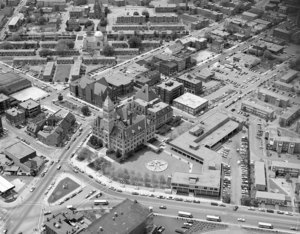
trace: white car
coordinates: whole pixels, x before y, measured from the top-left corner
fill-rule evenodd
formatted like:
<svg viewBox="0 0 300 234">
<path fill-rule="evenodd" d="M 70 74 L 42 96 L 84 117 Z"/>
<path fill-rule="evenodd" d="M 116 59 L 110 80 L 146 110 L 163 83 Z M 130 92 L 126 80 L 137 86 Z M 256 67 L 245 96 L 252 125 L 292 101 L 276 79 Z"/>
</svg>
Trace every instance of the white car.
<svg viewBox="0 0 300 234">
<path fill-rule="evenodd" d="M 243 218 L 238 218 L 237 221 L 241 222 L 245 222 L 245 219 Z"/>
</svg>

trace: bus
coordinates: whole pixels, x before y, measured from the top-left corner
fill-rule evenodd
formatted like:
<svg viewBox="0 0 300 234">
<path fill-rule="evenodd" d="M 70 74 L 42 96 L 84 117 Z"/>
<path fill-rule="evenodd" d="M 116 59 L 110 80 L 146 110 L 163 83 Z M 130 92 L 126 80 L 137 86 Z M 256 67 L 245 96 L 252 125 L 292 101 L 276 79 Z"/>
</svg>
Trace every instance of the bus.
<svg viewBox="0 0 300 234">
<path fill-rule="evenodd" d="M 94 200 L 94 205 L 107 205 L 110 203 L 106 200 Z"/>
<path fill-rule="evenodd" d="M 208 215 L 206 216 L 206 220 L 210 221 L 221 222 L 221 220 L 220 216 Z"/>
<path fill-rule="evenodd" d="M 179 217 L 182 217 L 193 218 L 193 215 L 191 213 L 187 212 L 179 211 L 178 214 Z"/>
<path fill-rule="evenodd" d="M 263 228 L 269 229 L 273 229 L 273 225 L 269 223 L 259 222 L 258 225 L 258 227 Z"/>
</svg>

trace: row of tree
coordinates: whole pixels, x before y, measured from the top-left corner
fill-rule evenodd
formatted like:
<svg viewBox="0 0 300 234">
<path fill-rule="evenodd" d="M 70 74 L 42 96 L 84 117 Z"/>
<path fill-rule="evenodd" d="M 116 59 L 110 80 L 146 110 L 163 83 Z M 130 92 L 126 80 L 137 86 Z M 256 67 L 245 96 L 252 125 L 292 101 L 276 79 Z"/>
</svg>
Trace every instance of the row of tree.
<svg viewBox="0 0 300 234">
<path fill-rule="evenodd" d="M 158 176 L 154 173 L 150 174 L 146 172 L 142 173 L 140 172 L 136 172 L 133 170 L 129 171 L 125 168 L 117 168 L 113 166 L 110 162 L 105 159 L 101 157 L 101 158 L 96 159 L 95 161 L 91 163 L 93 168 L 100 171 L 105 175 L 108 176 L 115 181 L 117 181 L 121 183 L 133 185 L 138 186 L 155 187 L 159 187 L 163 188 L 171 186 L 163 174 Z"/>
</svg>

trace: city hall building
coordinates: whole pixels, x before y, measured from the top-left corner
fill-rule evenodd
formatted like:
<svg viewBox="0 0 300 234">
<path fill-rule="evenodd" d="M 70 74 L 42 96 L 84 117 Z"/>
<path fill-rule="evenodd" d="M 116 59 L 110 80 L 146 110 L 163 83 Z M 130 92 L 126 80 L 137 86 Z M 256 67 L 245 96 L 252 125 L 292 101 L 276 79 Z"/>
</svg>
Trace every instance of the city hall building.
<svg viewBox="0 0 300 234">
<path fill-rule="evenodd" d="M 109 96 L 108 96 L 105 101 L 103 105 L 103 117 L 98 116 L 95 121 L 93 129 L 93 134 L 97 137 L 101 139 L 103 143 L 107 148 L 116 152 L 120 152 L 123 157 L 128 153 L 138 148 L 147 143 L 150 139 L 154 138 L 155 128 L 155 121 L 149 118 L 145 115 L 139 115 L 130 111 L 127 105 L 116 108 Z"/>
</svg>

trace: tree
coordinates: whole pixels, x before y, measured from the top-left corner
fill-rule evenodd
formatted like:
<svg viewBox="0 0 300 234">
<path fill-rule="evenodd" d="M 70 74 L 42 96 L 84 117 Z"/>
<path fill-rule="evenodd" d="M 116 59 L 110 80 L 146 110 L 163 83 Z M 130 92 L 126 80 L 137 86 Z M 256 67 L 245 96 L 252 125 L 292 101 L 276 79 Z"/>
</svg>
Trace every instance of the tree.
<svg viewBox="0 0 300 234">
<path fill-rule="evenodd" d="M 2 42 L 2 44 L 0 46 L 1 49 L 10 50 L 10 49 L 14 49 L 14 46 L 9 42 L 6 41 Z"/>
<path fill-rule="evenodd" d="M 82 106 L 81 111 L 84 116 L 89 116 L 90 115 L 90 111 L 88 106 L 84 105 L 86 106 Z"/>
<path fill-rule="evenodd" d="M 105 7 L 104 12 L 105 16 L 107 17 L 108 14 L 111 13 L 110 9 L 107 7 Z"/>
<path fill-rule="evenodd" d="M 88 3 L 87 0 L 76 0 L 75 3 L 75 4 L 79 6 L 82 5 L 86 5 Z"/>
<path fill-rule="evenodd" d="M 52 51 L 48 49 L 43 49 L 39 51 L 39 55 L 42 57 L 52 56 L 50 55 L 52 55 Z"/>
<path fill-rule="evenodd" d="M 44 24 L 48 21 L 47 20 L 45 17 L 41 16 L 40 16 L 37 21 L 37 24 L 40 25 L 46 25 Z"/>
<path fill-rule="evenodd" d="M 226 193 L 224 194 L 222 199 L 224 203 L 228 203 L 228 205 L 231 201 L 231 197 L 229 193 Z"/>
<path fill-rule="evenodd" d="M 142 13 L 142 15 L 144 15 L 147 23 L 149 20 L 150 15 L 148 11 L 146 10 L 145 9 Z"/>
<path fill-rule="evenodd" d="M 108 23 L 107 19 L 106 18 L 102 18 L 100 22 L 100 26 L 102 27 L 106 27 Z"/>
<path fill-rule="evenodd" d="M 155 187 L 158 182 L 156 174 L 153 173 L 151 177 L 152 186 Z"/>
<path fill-rule="evenodd" d="M 63 101 L 63 95 L 60 93 L 58 96 L 58 101 L 61 101 L 59 102 Z"/>
<path fill-rule="evenodd" d="M 166 180 L 164 175 L 160 175 L 159 177 L 160 185 L 165 185 L 166 184 Z"/>
<path fill-rule="evenodd" d="M 94 146 L 97 146 L 98 142 L 98 140 L 96 136 L 94 135 L 92 135 L 89 140 L 90 144 Z"/>
<path fill-rule="evenodd" d="M 73 49 L 75 44 L 73 40 L 67 39 L 62 39 L 58 41 L 58 44 L 65 44 L 69 49 Z"/>
<path fill-rule="evenodd" d="M 136 36 L 131 37 L 128 41 L 128 45 L 129 43 L 130 48 L 139 48 L 141 46 L 141 42 L 142 42 L 140 38 Z"/>
<path fill-rule="evenodd" d="M 144 175 L 144 183 L 145 185 L 149 184 L 150 180 L 150 177 L 148 173 L 146 172 Z"/>
<path fill-rule="evenodd" d="M 287 173 L 285 177 L 286 181 L 286 182 L 290 183 L 291 181 L 291 177 L 289 173 Z"/>
<path fill-rule="evenodd" d="M 113 56 L 114 54 L 114 48 L 111 46 L 107 45 L 103 48 L 102 52 L 104 56 Z"/>
<path fill-rule="evenodd" d="M 69 79 L 68 77 L 65 77 L 65 83 L 68 83 Z"/>
<path fill-rule="evenodd" d="M 176 31 L 173 31 L 171 35 L 172 39 L 172 40 L 176 40 L 178 37 L 179 39 L 179 37 Z"/>
</svg>

